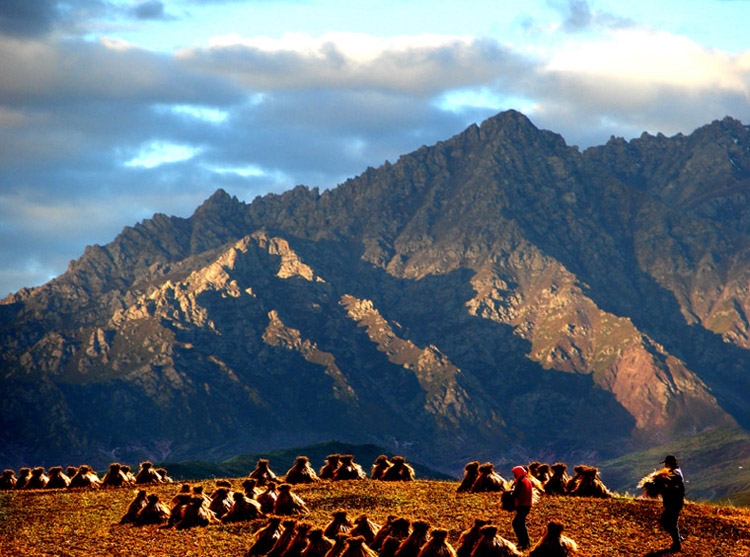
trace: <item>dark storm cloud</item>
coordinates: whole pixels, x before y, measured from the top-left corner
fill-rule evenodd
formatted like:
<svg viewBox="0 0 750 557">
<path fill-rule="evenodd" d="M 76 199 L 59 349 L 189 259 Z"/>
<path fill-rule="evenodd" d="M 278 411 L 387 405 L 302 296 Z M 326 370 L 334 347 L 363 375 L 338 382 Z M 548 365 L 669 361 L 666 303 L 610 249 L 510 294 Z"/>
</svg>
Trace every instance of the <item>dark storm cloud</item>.
<svg viewBox="0 0 750 557">
<path fill-rule="evenodd" d="M 138 4 L 132 8 L 132 13 L 136 19 L 147 20 L 157 20 L 166 18 L 165 8 L 163 3 L 157 0 L 148 0 Z"/>
<path fill-rule="evenodd" d="M 289 178 L 291 184 L 303 183 L 311 186 L 330 187 L 347 178 L 360 173 L 368 166 L 376 166 L 416 149 L 425 143 L 431 143 L 461 131 L 465 124 L 460 116 L 445 112 L 410 96 L 377 92 L 352 92 L 332 90 L 314 91 L 289 91 L 276 94 L 259 105 L 246 107 L 235 115 L 236 124 L 226 129 L 228 135 L 221 144 L 221 153 L 215 153 L 220 163 L 230 166 L 249 161 L 267 169 L 283 171 Z"/>
<path fill-rule="evenodd" d="M 27 36 L 43 34 L 51 30 L 54 23 L 58 18 L 59 14 L 56 2 L 51 2 L 47 0 L 3 0 L 0 4 L 0 32 L 18 36 Z"/>
<path fill-rule="evenodd" d="M 1 0 L 0 5 L 0 33 L 18 37 L 30 37 L 43 35 L 49 33 L 59 26 L 76 25 L 80 21 L 102 16 L 114 9 L 111 3 L 104 0 L 70 0 L 66 1 L 46 0 Z"/>
<path fill-rule="evenodd" d="M 125 102 L 188 102 L 207 101 L 211 104 L 223 103 L 238 95 L 238 88 L 221 83 L 221 79 L 192 70 L 172 57 L 113 43 L 94 43 L 77 40 L 61 40 L 52 42 L 22 41 L 0 37 L 0 74 L 5 78 L 0 81 L 0 103 L 23 106 L 32 105 L 52 105 L 78 101 L 101 99 L 119 99 Z"/>
</svg>

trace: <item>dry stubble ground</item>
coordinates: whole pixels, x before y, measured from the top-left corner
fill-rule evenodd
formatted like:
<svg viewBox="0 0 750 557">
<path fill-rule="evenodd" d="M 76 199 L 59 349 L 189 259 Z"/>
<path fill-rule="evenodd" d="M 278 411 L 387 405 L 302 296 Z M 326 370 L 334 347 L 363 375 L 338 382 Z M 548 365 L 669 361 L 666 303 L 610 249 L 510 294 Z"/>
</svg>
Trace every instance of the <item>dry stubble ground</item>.
<svg viewBox="0 0 750 557">
<path fill-rule="evenodd" d="M 183 531 L 117 524 L 134 496 L 133 488 L 89 491 L 62 490 L 15 492 L 0 492 L 0 556 L 58 555 L 63 556 L 243 556 L 249 546 L 252 534 L 263 524 L 262 520 L 232 525 L 219 524 Z M 512 514 L 502 511 L 498 494 L 456 494 L 457 483 L 450 482 L 418 481 L 408 483 L 385 483 L 369 481 L 325 483 L 295 489 L 307 502 L 312 512 L 303 519 L 321 528 L 327 524 L 334 510 L 345 509 L 351 519 L 362 513 L 381 524 L 389 514 L 428 521 L 432 526 L 449 529 L 449 543 L 456 545 L 460 533 L 481 516 L 498 525 L 501 536 L 515 541 L 511 526 Z M 566 534 L 578 542 L 581 557 L 662 555 L 670 540 L 658 525 L 661 503 L 628 498 L 605 500 L 546 496 L 532 511 L 528 523 L 532 540 L 538 540 L 550 518 L 566 523 Z M 684 556 L 750 557 L 750 511 L 746 509 L 688 503 L 683 511 L 681 523 L 685 534 Z M 179 489 L 179 484 L 148 487 L 149 493 L 156 493 L 168 502 Z M 210 491 L 215 486 L 213 481 L 198 482 Z M 238 490 L 242 479 L 233 479 L 233 487 Z"/>
</svg>

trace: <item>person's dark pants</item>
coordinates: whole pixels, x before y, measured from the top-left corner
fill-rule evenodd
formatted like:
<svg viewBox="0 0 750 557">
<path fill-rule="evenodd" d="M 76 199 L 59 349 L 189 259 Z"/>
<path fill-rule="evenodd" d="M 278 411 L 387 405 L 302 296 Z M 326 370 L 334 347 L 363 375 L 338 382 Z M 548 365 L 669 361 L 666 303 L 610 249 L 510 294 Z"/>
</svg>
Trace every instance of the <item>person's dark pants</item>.
<svg viewBox="0 0 750 557">
<path fill-rule="evenodd" d="M 518 540 L 518 548 L 526 548 L 530 546 L 529 534 L 526 525 L 526 520 L 531 508 L 530 506 L 522 506 L 520 507 L 516 507 L 516 513 L 512 522 L 512 526 Z"/>
<path fill-rule="evenodd" d="M 679 515 L 683 505 L 681 504 L 674 505 L 665 505 L 662 513 L 661 520 L 662 525 L 665 530 L 671 537 L 674 545 L 679 545 L 681 541 L 678 524 Z"/>
</svg>

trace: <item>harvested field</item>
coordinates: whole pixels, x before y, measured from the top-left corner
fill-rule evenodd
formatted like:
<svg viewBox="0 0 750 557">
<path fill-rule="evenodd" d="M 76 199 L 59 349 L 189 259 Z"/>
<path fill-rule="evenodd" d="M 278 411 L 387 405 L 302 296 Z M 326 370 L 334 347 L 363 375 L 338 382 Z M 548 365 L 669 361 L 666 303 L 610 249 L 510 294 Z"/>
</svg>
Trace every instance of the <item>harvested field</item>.
<svg viewBox="0 0 750 557">
<path fill-rule="evenodd" d="M 264 524 L 265 520 L 227 525 L 219 524 L 182 531 L 117 524 L 135 495 L 133 487 L 89 491 L 63 490 L 0 492 L 0 556 L 58 555 L 63 556 L 242 556 L 249 546 L 251 535 Z M 511 524 L 512 514 L 500 509 L 500 494 L 456 494 L 456 482 L 423 481 L 387 483 L 368 481 L 325 482 L 295 488 L 311 508 L 311 514 L 301 519 L 323 528 L 329 521 L 334 510 L 345 509 L 351 519 L 363 513 L 381 525 L 390 514 L 429 521 L 433 528 L 445 528 L 449 531 L 448 541 L 455 546 L 460 532 L 471 526 L 475 518 L 484 517 L 492 520 L 503 537 L 515 542 Z M 581 557 L 662 555 L 670 539 L 659 527 L 660 502 L 628 498 L 600 499 L 564 497 L 545 497 L 531 512 L 528 522 L 532 542 L 541 537 L 549 520 L 555 519 L 567 525 L 564 533 L 578 542 Z M 695 557 L 750 557 L 750 513 L 747 509 L 688 503 L 682 513 L 681 526 L 686 539 L 683 554 Z M 162 500 L 169 501 L 179 490 L 180 484 L 147 486 L 148 493 L 157 493 Z M 193 483 L 202 484 L 209 493 L 214 488 L 214 480 Z M 241 478 L 231 480 L 234 489 L 240 490 Z"/>
</svg>

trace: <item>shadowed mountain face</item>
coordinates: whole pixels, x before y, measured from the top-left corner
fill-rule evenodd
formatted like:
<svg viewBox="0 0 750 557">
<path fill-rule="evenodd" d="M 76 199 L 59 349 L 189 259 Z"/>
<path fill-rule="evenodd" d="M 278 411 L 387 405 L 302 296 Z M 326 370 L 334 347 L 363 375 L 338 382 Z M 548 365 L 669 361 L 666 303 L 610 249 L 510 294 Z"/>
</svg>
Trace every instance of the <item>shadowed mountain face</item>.
<svg viewBox="0 0 750 557">
<path fill-rule="evenodd" d="M 470 459 L 602 457 L 669 441 L 715 426 L 750 426 L 750 347 L 748 315 L 750 308 L 750 128 L 728 118 L 685 136 L 616 140 L 581 153 L 551 132 L 539 130 L 520 113 L 503 113 L 449 140 L 385 164 L 324 193 L 302 187 L 245 204 L 219 190 L 187 219 L 159 215 L 123 231 L 110 245 L 89 247 L 64 275 L 39 288 L 22 290 L 0 303 L 0 461 L 8 465 L 149 458 L 211 457 L 333 439 L 377 443 L 454 470 Z"/>
</svg>

